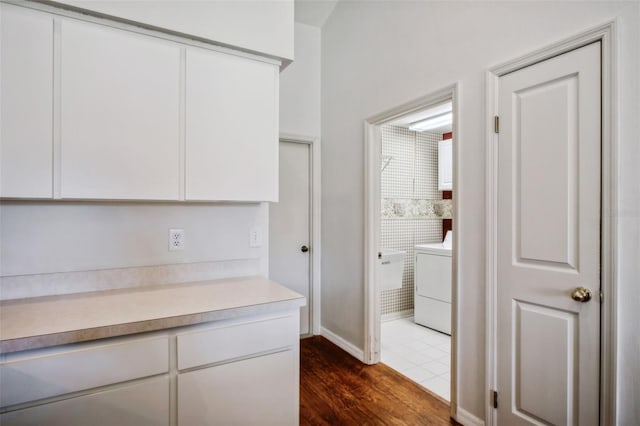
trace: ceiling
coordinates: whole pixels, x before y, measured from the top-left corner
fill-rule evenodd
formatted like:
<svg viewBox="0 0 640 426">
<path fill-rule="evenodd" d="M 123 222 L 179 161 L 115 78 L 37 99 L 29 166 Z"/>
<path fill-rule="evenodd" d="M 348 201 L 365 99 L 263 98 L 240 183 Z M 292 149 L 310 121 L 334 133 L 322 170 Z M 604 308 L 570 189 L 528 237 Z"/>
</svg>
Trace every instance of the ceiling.
<svg viewBox="0 0 640 426">
<path fill-rule="evenodd" d="M 295 21 L 301 23 L 316 27 L 321 28 L 334 9 L 338 1 L 339 0 L 294 0 L 295 16 Z"/>
<path fill-rule="evenodd" d="M 412 123 L 442 114 L 452 109 L 452 102 L 450 101 L 445 102 L 445 103 L 430 107 L 426 109 L 413 112 L 402 116 L 386 124 L 404 127 L 408 128 Z M 449 122 L 439 127 L 429 130 L 430 132 L 439 133 L 446 133 L 452 131 L 452 122 Z"/>
</svg>

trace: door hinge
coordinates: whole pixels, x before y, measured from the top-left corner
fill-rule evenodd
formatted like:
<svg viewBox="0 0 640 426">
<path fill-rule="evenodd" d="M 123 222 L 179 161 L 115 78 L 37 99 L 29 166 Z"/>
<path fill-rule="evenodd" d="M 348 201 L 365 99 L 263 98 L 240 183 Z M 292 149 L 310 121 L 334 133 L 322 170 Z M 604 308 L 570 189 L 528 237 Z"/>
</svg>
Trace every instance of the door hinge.
<svg viewBox="0 0 640 426">
<path fill-rule="evenodd" d="M 492 393 L 493 404 L 493 408 L 496 409 L 498 408 L 498 392 L 494 390 Z"/>
<path fill-rule="evenodd" d="M 495 133 L 499 133 L 499 116 L 495 115 L 497 116 L 494 116 L 494 131 Z"/>
</svg>

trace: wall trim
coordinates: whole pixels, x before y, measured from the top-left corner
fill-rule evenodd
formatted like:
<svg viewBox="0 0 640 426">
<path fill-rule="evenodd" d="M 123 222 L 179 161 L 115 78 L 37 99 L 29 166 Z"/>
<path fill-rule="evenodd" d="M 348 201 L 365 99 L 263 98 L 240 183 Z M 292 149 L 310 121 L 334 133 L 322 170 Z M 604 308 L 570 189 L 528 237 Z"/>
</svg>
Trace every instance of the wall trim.
<svg viewBox="0 0 640 426">
<path fill-rule="evenodd" d="M 324 337 L 331 342 L 336 345 L 355 358 L 364 363 L 364 355 L 363 351 L 353 344 L 349 342 L 325 327 L 321 327 L 320 335 Z"/>
<path fill-rule="evenodd" d="M 617 326 L 616 322 L 617 294 L 617 253 L 617 218 L 609 212 L 616 210 L 619 181 L 618 165 L 617 114 L 617 22 L 615 20 L 491 68 L 486 73 L 486 239 L 486 359 L 485 420 L 487 425 L 497 425 L 496 411 L 490 403 L 490 391 L 496 387 L 496 345 L 497 309 L 496 302 L 497 268 L 497 155 L 496 136 L 493 132 L 493 118 L 498 109 L 498 80 L 501 76 L 597 41 L 602 43 L 602 157 L 601 245 L 601 286 L 604 296 L 601 309 L 601 363 L 600 400 L 600 424 L 616 424 L 616 364 Z"/>
<path fill-rule="evenodd" d="M 309 136 L 285 133 L 280 133 L 279 138 L 279 143 L 283 141 L 287 142 L 309 144 L 311 148 L 310 179 L 310 225 L 311 225 L 309 245 L 311 249 L 310 279 L 311 287 L 311 300 L 307 302 L 310 308 L 311 314 L 310 332 L 314 335 L 321 335 L 321 223 L 321 142 L 320 138 Z"/>
<path fill-rule="evenodd" d="M 377 257 L 381 239 L 380 230 L 381 217 L 380 208 L 380 126 L 404 115 L 447 101 L 451 100 L 453 105 L 453 131 L 457 141 L 463 141 L 463 136 L 460 131 L 461 109 L 459 104 L 461 88 L 459 83 L 454 83 L 439 90 L 373 116 L 364 121 L 364 211 L 364 304 L 364 363 L 374 364 L 380 361 L 381 310 L 376 271 Z M 457 349 L 460 345 L 458 329 L 459 320 L 458 297 L 460 284 L 459 280 L 458 249 L 462 234 L 459 229 L 454 235 L 452 258 L 452 300 L 451 337 L 451 397 L 450 408 L 452 417 L 456 414 L 458 395 L 458 362 Z M 453 146 L 453 172 L 454 178 L 453 191 L 457 192 L 460 187 L 460 175 L 458 168 L 464 143 L 460 142 Z M 460 196 L 453 200 L 453 219 L 456 221 L 461 203 Z"/>
<path fill-rule="evenodd" d="M 485 422 L 482 419 L 475 416 L 462 408 L 458 408 L 457 412 L 454 418 L 459 423 L 465 426 L 484 426 Z"/>
</svg>

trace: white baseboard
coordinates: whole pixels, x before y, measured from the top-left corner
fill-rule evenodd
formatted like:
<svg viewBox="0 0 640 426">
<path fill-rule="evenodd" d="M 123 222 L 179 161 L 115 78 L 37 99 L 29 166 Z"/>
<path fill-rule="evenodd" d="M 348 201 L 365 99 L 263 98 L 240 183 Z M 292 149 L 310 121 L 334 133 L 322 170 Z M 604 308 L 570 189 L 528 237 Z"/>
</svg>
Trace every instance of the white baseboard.
<svg viewBox="0 0 640 426">
<path fill-rule="evenodd" d="M 347 341 L 333 332 L 323 327 L 322 326 L 320 334 L 327 339 L 345 351 L 355 358 L 364 363 L 364 355 L 363 351 L 351 343 Z"/>
<path fill-rule="evenodd" d="M 381 321 L 384 322 L 393 320 L 398 319 L 410 317 L 414 316 L 414 311 L 415 310 L 411 309 L 409 310 L 405 310 L 403 311 L 386 314 L 381 316 Z"/>
<path fill-rule="evenodd" d="M 483 420 L 475 416 L 462 408 L 458 407 L 455 420 L 459 423 L 465 426 L 485 426 L 484 420 Z"/>
</svg>

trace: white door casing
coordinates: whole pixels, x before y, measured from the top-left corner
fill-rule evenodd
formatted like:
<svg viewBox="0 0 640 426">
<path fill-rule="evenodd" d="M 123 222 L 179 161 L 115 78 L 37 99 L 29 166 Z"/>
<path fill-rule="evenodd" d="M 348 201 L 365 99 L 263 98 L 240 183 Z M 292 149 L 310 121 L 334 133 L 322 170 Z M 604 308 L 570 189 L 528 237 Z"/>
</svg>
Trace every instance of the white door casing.
<svg viewBox="0 0 640 426">
<path fill-rule="evenodd" d="M 300 309 L 300 334 L 305 335 L 312 333 L 310 311 L 311 282 L 310 278 L 311 266 L 311 252 L 315 248 L 311 246 L 310 232 L 311 180 L 310 166 L 311 154 L 311 145 L 306 143 L 290 142 L 282 140 L 280 144 L 279 164 L 280 164 L 279 202 L 270 204 L 269 233 L 270 237 L 269 248 L 269 264 L 270 278 L 279 283 L 305 296 L 307 304 Z M 301 250 L 304 245 L 309 249 L 305 253 Z"/>
<path fill-rule="evenodd" d="M 597 42 L 500 77 L 498 84 L 498 112 L 500 119 L 497 165 L 497 292 L 496 381 L 499 400 L 497 419 L 499 424 L 531 424 L 586 425 L 599 423 L 600 345 L 600 219 L 601 183 L 601 43 Z M 571 299 L 572 290 L 581 286 L 591 289 L 592 301 L 583 303 Z"/>
</svg>

